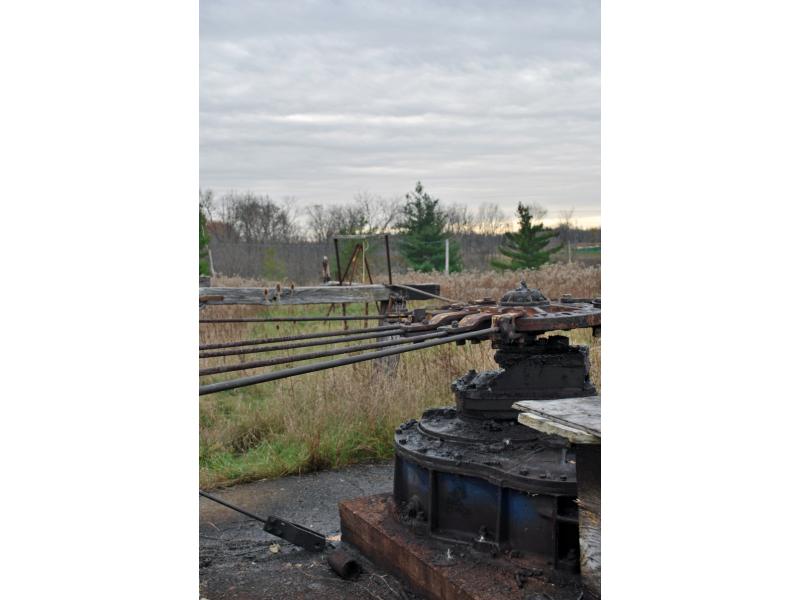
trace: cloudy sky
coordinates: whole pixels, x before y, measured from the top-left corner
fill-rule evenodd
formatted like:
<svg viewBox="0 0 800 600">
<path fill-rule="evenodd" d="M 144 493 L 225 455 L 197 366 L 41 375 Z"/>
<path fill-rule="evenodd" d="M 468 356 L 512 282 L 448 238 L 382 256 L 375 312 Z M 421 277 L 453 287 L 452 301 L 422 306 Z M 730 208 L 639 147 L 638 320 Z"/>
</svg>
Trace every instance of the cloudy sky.
<svg viewBox="0 0 800 600">
<path fill-rule="evenodd" d="M 519 201 L 543 204 L 553 216 L 572 207 L 583 225 L 598 224 L 600 207 L 600 1 L 543 0 L 478 2 L 441 0 L 378 2 L 347 0 L 269 2 L 200 0 L 200 186 L 218 191 L 245 190 L 266 193 L 277 199 L 292 195 L 300 205 L 349 201 L 357 191 L 367 191 L 386 196 L 403 195 L 419 179 L 435 197 L 477 208 L 483 202 L 497 203 L 510 215 Z"/>
</svg>

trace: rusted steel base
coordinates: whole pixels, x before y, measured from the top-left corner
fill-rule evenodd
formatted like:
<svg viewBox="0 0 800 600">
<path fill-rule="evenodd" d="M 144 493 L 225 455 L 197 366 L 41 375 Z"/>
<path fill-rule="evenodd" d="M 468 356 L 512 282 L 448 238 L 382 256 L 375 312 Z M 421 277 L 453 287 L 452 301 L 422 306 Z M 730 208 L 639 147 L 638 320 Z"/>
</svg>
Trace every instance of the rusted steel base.
<svg viewBox="0 0 800 600">
<path fill-rule="evenodd" d="M 572 575 L 550 570 L 549 566 L 535 563 L 523 557 L 493 556 L 479 552 L 467 546 L 448 543 L 414 534 L 397 520 L 391 493 L 342 501 L 339 506 L 342 534 L 342 540 L 354 546 L 373 562 L 400 578 L 416 593 L 430 600 L 526 600 L 530 598 L 550 598 L 554 600 L 575 600 L 581 593 L 578 579 Z"/>
</svg>

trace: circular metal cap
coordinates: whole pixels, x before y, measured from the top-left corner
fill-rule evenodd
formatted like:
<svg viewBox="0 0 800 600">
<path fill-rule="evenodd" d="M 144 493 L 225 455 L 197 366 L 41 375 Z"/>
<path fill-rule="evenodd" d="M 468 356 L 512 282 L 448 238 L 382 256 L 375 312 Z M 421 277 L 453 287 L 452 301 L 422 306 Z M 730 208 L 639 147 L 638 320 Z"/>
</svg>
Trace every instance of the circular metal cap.
<svg viewBox="0 0 800 600">
<path fill-rule="evenodd" d="M 535 288 L 528 288 L 525 281 L 521 281 L 520 286 L 513 290 L 508 291 L 500 300 L 499 306 L 535 306 L 549 303 L 548 299 L 543 295 L 541 291 Z"/>
</svg>

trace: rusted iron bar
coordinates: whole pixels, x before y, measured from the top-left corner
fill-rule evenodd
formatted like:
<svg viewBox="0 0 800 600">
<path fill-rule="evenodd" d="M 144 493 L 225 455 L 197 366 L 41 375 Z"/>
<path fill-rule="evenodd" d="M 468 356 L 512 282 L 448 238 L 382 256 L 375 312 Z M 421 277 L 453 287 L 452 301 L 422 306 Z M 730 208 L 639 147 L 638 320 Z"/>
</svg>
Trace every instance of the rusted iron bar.
<svg viewBox="0 0 800 600">
<path fill-rule="evenodd" d="M 392 275 L 390 254 L 389 243 L 389 238 L 388 234 L 384 235 L 385 249 L 386 253 L 387 267 L 389 284 L 392 285 Z"/>
<path fill-rule="evenodd" d="M 401 346 L 334 360 L 315 363 L 248 377 L 200 386 L 199 394 L 204 395 L 258 384 L 304 374 L 348 365 L 384 357 L 428 348 L 452 342 L 478 338 L 499 332 L 499 327 L 491 327 L 483 330 L 448 336 L 441 339 L 434 339 L 407 346 Z"/>
<path fill-rule="evenodd" d="M 406 285 L 400 284 L 393 284 L 393 288 L 394 287 L 400 288 L 409 291 L 415 292 L 431 298 L 442 300 L 451 304 L 463 304 L 465 303 L 455 300 L 451 299 L 435 294 L 424 291 L 418 288 Z"/>
<path fill-rule="evenodd" d="M 403 314 L 387 315 L 372 315 L 367 314 L 363 315 L 339 316 L 290 317 L 239 318 L 221 319 L 200 319 L 198 323 L 245 323 L 268 322 L 303 322 L 357 320 L 376 320 L 390 318 L 402 318 L 408 315 Z"/>
<path fill-rule="evenodd" d="M 257 339 L 233 342 L 200 345 L 199 350 L 209 350 L 225 348 L 231 348 L 263 344 L 304 340 L 338 336 L 342 335 L 342 330 L 331 331 L 315 332 L 307 334 L 301 334 L 290 336 Z M 355 334 L 384 331 L 397 328 L 397 325 L 382 325 L 377 327 L 349 330 L 349 334 Z"/>
<path fill-rule="evenodd" d="M 340 287 L 343 283 L 342 274 L 340 264 L 339 247 L 338 243 L 338 239 L 334 237 L 333 242 L 334 240 L 335 255 L 336 259 L 337 273 L 337 277 Z"/>
<path fill-rule="evenodd" d="M 297 354 L 292 356 L 286 356 L 265 360 L 206 368 L 199 371 L 200 376 L 251 369 L 326 357 L 394 346 L 418 342 L 447 335 L 447 331 L 438 331 L 433 333 L 407 338 L 396 339 L 353 346 L 332 349 L 314 352 Z"/>
<path fill-rule="evenodd" d="M 326 338 L 302 342 L 288 344 L 268 346 L 262 346 L 239 349 L 234 349 L 206 352 L 200 352 L 199 358 L 208 358 L 270 352 L 274 351 L 296 349 L 315 346 L 343 343 L 393 335 L 404 332 L 403 328 L 396 328 L 383 331 L 354 335 L 343 336 L 336 338 Z"/>
</svg>

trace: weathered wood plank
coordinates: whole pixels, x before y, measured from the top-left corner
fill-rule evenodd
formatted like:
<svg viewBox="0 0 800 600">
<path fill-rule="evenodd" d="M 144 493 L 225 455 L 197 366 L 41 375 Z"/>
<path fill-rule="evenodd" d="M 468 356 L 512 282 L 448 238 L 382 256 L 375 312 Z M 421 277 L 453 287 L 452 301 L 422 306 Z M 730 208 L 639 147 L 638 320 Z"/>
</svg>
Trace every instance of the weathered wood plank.
<svg viewBox="0 0 800 600">
<path fill-rule="evenodd" d="M 218 287 L 200 288 L 200 301 L 210 297 L 206 304 L 240 304 L 263 305 L 323 304 L 379 301 L 388 299 L 391 291 L 384 286 L 328 286 L 281 288 L 279 292 L 277 287 L 259 288 L 252 287 L 242 288 L 226 288 Z M 218 296 L 223 299 L 217 301 Z"/>
<path fill-rule="evenodd" d="M 200 302 L 205 304 L 240 305 L 280 305 L 353 303 L 386 301 L 392 295 L 409 299 L 427 299 L 428 296 L 410 291 L 395 289 L 379 284 L 371 285 L 360 284 L 340 286 L 335 285 L 283 288 L 279 291 L 277 287 L 243 287 L 239 288 L 223 287 L 200 287 L 199 292 Z M 418 289 L 438 294 L 440 286 L 433 284 L 417 284 Z"/>
<path fill-rule="evenodd" d="M 534 427 L 545 420 L 554 428 L 563 427 L 565 433 L 576 431 L 597 439 L 593 442 L 587 441 L 574 442 L 578 443 L 598 443 L 601 436 L 600 396 L 589 396 L 585 397 L 535 401 L 521 401 L 514 404 L 514 408 L 534 417 L 525 422 L 520 419 L 521 423 Z"/>
<path fill-rule="evenodd" d="M 579 429 L 571 427 L 537 414 L 524 412 L 518 415 L 518 422 L 522 424 L 544 433 L 556 435 L 563 437 L 576 444 L 595 444 L 600 443 L 600 438 Z"/>
</svg>

